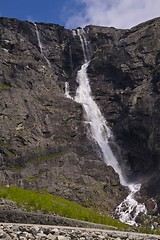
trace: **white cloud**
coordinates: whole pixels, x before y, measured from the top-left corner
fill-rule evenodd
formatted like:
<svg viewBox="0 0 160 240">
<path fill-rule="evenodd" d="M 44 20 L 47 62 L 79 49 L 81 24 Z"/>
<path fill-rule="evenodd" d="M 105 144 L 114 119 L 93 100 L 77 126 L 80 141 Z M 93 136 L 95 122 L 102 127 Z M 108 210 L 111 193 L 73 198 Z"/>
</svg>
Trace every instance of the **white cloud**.
<svg viewBox="0 0 160 240">
<path fill-rule="evenodd" d="M 118 28 L 130 28 L 140 23 L 156 17 L 160 16 L 160 0 L 78 0 L 77 3 L 77 8 L 79 4 L 79 12 L 78 11 L 68 18 L 66 25 L 66 27 L 73 28 L 80 26 L 83 27 L 90 24 L 94 25 L 105 26 L 112 26 Z M 80 7 L 81 3 L 83 7 Z"/>
</svg>

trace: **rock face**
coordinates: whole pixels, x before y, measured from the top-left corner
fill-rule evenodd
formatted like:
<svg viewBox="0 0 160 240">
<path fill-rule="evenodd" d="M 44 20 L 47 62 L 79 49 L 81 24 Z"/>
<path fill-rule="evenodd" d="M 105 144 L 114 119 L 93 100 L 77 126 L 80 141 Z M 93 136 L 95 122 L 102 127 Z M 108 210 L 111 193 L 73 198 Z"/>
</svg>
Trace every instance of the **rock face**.
<svg viewBox="0 0 160 240">
<path fill-rule="evenodd" d="M 92 82 L 92 86 L 94 94 L 103 112 L 105 117 L 112 127 L 116 140 L 121 148 L 123 157 L 123 161 L 127 162 L 128 169 L 126 170 L 129 179 L 144 182 L 152 182 L 159 181 L 159 176 L 160 160 L 160 145 L 159 138 L 160 128 L 159 124 L 160 116 L 159 110 L 160 106 L 159 103 L 160 99 L 159 94 L 159 54 L 160 44 L 159 40 L 160 34 L 159 27 L 160 19 L 156 19 L 134 27 L 130 30 L 124 31 L 119 34 L 118 40 L 116 34 L 109 33 L 111 41 L 102 45 L 98 49 L 94 54 L 88 71 Z M 154 189 L 152 185 L 152 194 L 157 193 L 157 183 Z M 91 32 L 95 32 L 97 27 L 91 27 Z"/>
<path fill-rule="evenodd" d="M 39 46 L 35 27 L 33 23 L 19 21 L 14 19 L 0 18 L 1 31 L 0 44 L 1 49 L 0 96 L 0 107 L 1 105 L 0 120 L 1 131 L 0 138 L 0 185 L 7 185 L 15 184 L 22 187 L 35 189 L 39 189 L 82 203 L 83 205 L 107 211 L 111 211 L 117 205 L 117 195 L 121 196 L 118 200 L 123 199 L 125 195 L 125 191 L 119 184 L 118 177 L 111 168 L 106 166 L 99 157 L 94 149 L 94 143 L 88 140 L 83 120 L 82 106 L 65 97 L 64 92 L 65 81 L 72 79 L 74 89 L 76 84 L 75 78 L 77 71 L 83 61 L 83 53 L 81 47 L 79 38 L 74 39 L 72 32 L 56 25 L 50 24 L 37 24 L 38 29 L 43 47 L 43 54 L 50 60 L 51 67 L 49 67 L 45 58 L 41 54 Z M 73 41 L 73 49 L 70 48 Z M 71 54 L 73 59 L 71 66 Z"/>
<path fill-rule="evenodd" d="M 111 212 L 126 195 L 126 190 L 119 185 L 118 177 L 111 168 L 105 165 L 97 153 L 95 144 L 87 138 L 86 129 L 84 124 L 82 106 L 64 96 L 65 82 L 69 82 L 71 94 L 74 97 L 77 86 L 76 75 L 83 61 L 83 54 L 79 37 L 71 31 L 57 25 L 52 24 L 36 23 L 42 45 L 43 55 L 38 42 L 35 25 L 29 22 L 25 22 L 14 19 L 0 18 L 0 110 L 0 124 L 1 128 L 0 141 L 0 185 L 13 184 L 27 188 L 40 189 L 82 203 L 83 205 Z M 121 156 L 119 160 L 124 168 L 129 180 L 143 182 L 146 196 L 156 196 L 159 192 L 157 186 L 159 182 L 160 154 L 160 127 L 159 123 L 160 117 L 159 109 L 160 101 L 159 93 L 160 89 L 159 81 L 160 69 L 160 32 L 159 28 L 160 18 L 158 18 L 137 26 L 129 30 L 119 30 L 114 28 L 90 26 L 84 28 L 91 48 L 92 56 L 88 71 L 93 94 L 99 106 L 114 134 L 116 140 L 121 150 Z M 50 61 L 49 65 L 46 58 Z"/>
</svg>

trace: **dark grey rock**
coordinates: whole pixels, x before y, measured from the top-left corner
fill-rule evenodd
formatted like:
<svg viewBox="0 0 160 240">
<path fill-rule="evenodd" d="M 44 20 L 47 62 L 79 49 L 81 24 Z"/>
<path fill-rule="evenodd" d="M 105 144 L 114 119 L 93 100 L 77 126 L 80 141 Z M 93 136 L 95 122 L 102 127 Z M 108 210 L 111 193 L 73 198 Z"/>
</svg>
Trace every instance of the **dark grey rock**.
<svg viewBox="0 0 160 240">
<path fill-rule="evenodd" d="M 82 107 L 78 104 L 64 96 L 64 89 L 65 81 L 69 82 L 72 96 L 74 96 L 77 85 L 75 80 L 77 72 L 83 62 L 83 54 L 79 37 L 73 35 L 71 31 L 54 24 L 36 23 L 39 31 L 45 57 L 50 61 L 51 69 L 48 65 L 46 60 L 40 53 L 34 23 L 25 22 L 14 19 L 0 18 L 0 116 L 1 133 L 0 138 L 0 185 L 14 185 L 31 189 L 44 189 L 48 192 L 76 201 L 88 207 L 111 213 L 127 194 L 126 189 L 120 186 L 117 175 L 111 168 L 106 166 L 101 159 L 101 154 L 93 142 L 87 138 L 86 129 L 84 125 Z M 160 32 L 159 28 L 160 18 L 158 18 L 139 25 L 129 30 L 119 30 L 114 28 L 91 26 L 86 27 L 87 37 L 90 42 L 92 55 L 90 64 L 88 68 L 88 73 L 94 97 L 114 134 L 116 143 L 110 142 L 112 148 L 119 161 L 128 180 L 144 182 L 142 194 L 145 199 L 158 196 L 159 192 L 160 148 L 159 134 L 160 130 L 160 98 L 159 94 L 160 90 L 159 78 L 160 74 L 160 61 L 159 44 Z M 158 201 L 157 214 L 160 208 Z"/>
</svg>

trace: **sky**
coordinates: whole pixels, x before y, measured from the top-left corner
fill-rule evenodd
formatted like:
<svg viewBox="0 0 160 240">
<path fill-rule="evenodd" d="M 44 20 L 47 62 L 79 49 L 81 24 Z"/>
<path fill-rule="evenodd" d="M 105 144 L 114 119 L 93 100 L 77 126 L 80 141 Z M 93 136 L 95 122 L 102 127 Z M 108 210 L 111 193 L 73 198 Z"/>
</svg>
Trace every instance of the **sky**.
<svg viewBox="0 0 160 240">
<path fill-rule="evenodd" d="M 22 20 L 26 20 L 38 22 L 46 22 L 59 24 L 68 28 L 83 27 L 87 25 L 110 26 L 118 28 L 130 28 L 140 23 L 156 17 L 160 17 L 160 0 L 0 0 L 0 16 L 7 17 L 16 18 Z"/>
</svg>

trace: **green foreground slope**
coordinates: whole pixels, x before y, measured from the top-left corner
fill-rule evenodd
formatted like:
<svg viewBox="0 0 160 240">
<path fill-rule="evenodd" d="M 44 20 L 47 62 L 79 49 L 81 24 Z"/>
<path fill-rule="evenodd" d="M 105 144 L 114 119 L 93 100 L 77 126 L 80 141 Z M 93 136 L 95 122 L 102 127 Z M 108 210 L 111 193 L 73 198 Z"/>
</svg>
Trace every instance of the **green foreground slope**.
<svg viewBox="0 0 160 240">
<path fill-rule="evenodd" d="M 79 205 L 75 203 L 70 201 L 50 194 L 40 193 L 37 192 L 32 190 L 27 190 L 22 188 L 14 187 L 0 187 L 0 197 L 6 199 L 11 200 L 17 203 L 19 207 L 22 207 L 28 211 L 36 211 L 40 210 L 43 213 L 54 213 L 64 217 L 81 220 L 95 223 L 108 225 L 118 227 L 116 228 L 122 229 L 126 229 L 129 227 L 128 226 L 118 221 L 107 216 L 104 216 L 97 212 Z"/>
</svg>

